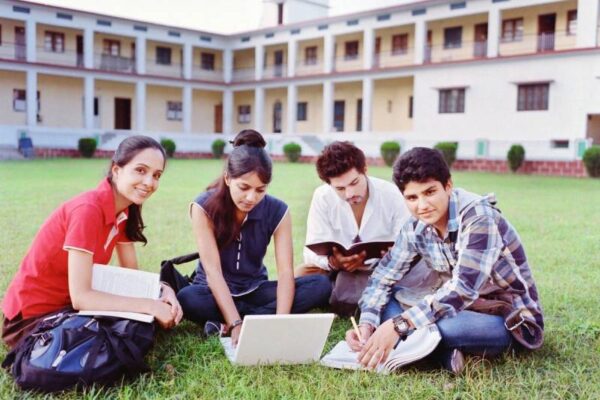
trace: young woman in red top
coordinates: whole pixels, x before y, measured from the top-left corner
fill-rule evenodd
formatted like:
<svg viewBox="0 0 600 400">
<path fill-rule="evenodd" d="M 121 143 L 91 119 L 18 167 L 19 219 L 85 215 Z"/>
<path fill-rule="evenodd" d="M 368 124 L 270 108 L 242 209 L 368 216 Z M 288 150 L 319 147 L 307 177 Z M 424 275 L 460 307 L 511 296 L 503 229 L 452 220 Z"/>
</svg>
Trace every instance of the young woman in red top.
<svg viewBox="0 0 600 400">
<path fill-rule="evenodd" d="M 115 247 L 121 267 L 137 269 L 138 265 L 134 242 L 148 243 L 143 233 L 144 226 L 141 214 L 141 206 L 158 188 L 160 178 L 165 167 L 166 157 L 162 146 L 152 138 L 141 136 L 132 136 L 121 142 L 113 157 L 107 177 L 101 181 L 96 189 L 81 194 L 64 203 L 48 217 L 40 229 L 7 290 L 2 306 L 4 315 L 2 338 L 10 348 L 15 347 L 19 340 L 34 328 L 39 320 L 70 305 L 77 310 L 102 310 L 140 312 L 153 315 L 161 326 L 168 328 L 177 324 L 182 318 L 181 308 L 172 289 L 164 285 L 161 300 L 142 299 L 109 294 L 93 290 L 91 284 L 93 263 L 108 264 Z"/>
</svg>

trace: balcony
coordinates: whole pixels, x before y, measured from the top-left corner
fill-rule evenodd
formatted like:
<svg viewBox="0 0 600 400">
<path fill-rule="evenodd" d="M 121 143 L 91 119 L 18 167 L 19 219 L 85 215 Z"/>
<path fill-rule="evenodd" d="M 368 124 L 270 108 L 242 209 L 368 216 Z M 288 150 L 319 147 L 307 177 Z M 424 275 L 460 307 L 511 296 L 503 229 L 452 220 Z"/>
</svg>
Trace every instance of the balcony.
<svg viewBox="0 0 600 400">
<path fill-rule="evenodd" d="M 232 75 L 232 79 L 234 82 L 238 82 L 253 81 L 255 78 L 255 70 L 254 66 L 250 67 L 243 67 L 235 68 L 233 71 Z"/>
<path fill-rule="evenodd" d="M 296 64 L 296 69 L 295 74 L 298 76 L 305 76 L 322 74 L 324 71 L 324 67 L 323 63 L 316 59 L 307 59 L 301 60 Z"/>
<path fill-rule="evenodd" d="M 287 77 L 287 64 L 283 63 L 282 64 L 270 65 L 265 66 L 263 70 L 263 79 L 272 79 L 283 78 Z"/>
<path fill-rule="evenodd" d="M 95 54 L 94 61 L 94 67 L 101 70 L 113 72 L 134 73 L 135 71 L 135 59 L 133 58 L 118 56 L 107 54 Z"/>
<path fill-rule="evenodd" d="M 333 70 L 337 72 L 342 72 L 357 71 L 363 69 L 363 59 L 361 53 L 354 55 L 347 55 L 334 58 L 333 63 Z"/>
<path fill-rule="evenodd" d="M 74 50 L 65 49 L 64 51 L 51 51 L 43 47 L 38 47 L 36 55 L 36 61 L 41 63 L 64 66 L 74 67 L 78 67 L 83 68 L 84 64 L 84 57 L 83 53 L 79 53 Z"/>
<path fill-rule="evenodd" d="M 146 74 L 149 75 L 174 78 L 183 78 L 183 69 L 182 65 L 178 64 L 157 64 L 156 60 L 152 59 L 147 61 L 146 68 Z"/>
<path fill-rule="evenodd" d="M 412 48 L 407 48 L 400 51 L 399 50 L 387 52 L 383 52 L 377 53 L 373 56 L 373 68 L 387 68 L 407 66 L 414 64 L 414 53 Z"/>
<path fill-rule="evenodd" d="M 9 60 L 26 61 L 26 44 L 20 44 L 3 41 L 0 47 L 0 59 Z"/>
<path fill-rule="evenodd" d="M 521 35 L 509 38 L 502 38 L 499 47 L 499 56 L 509 56 L 527 54 L 540 53 L 573 49 L 576 47 L 576 35 L 567 33 L 566 31 L 557 31 L 555 32 L 543 33 L 537 34 Z"/>
<path fill-rule="evenodd" d="M 194 64 L 192 68 L 192 79 L 197 80 L 216 82 L 223 82 L 224 78 L 224 74 L 222 69 L 212 68 L 202 68 L 202 65 Z"/>
</svg>

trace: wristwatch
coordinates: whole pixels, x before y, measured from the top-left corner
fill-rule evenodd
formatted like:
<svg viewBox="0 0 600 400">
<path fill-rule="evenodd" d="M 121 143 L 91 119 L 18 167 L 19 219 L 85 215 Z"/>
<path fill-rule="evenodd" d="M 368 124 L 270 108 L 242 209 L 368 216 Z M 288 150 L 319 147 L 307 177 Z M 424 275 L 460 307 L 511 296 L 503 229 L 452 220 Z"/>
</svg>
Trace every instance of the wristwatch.
<svg viewBox="0 0 600 400">
<path fill-rule="evenodd" d="M 400 337 L 401 340 L 403 340 L 407 337 L 410 332 L 411 331 L 409 322 L 403 317 L 400 315 L 397 316 L 392 319 L 393 323 L 394 329 L 397 332 Z"/>
</svg>

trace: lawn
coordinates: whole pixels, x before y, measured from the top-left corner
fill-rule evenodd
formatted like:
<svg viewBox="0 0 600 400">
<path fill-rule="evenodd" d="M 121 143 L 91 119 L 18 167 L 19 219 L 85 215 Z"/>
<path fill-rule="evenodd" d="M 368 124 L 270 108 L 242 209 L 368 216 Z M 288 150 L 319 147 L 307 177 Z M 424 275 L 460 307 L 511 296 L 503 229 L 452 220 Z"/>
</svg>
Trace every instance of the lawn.
<svg viewBox="0 0 600 400">
<path fill-rule="evenodd" d="M 389 398 L 509 399 L 600 398 L 600 180 L 466 173 L 455 173 L 454 184 L 478 193 L 495 192 L 501 209 L 520 233 L 529 256 L 546 315 L 546 340 L 542 350 L 529 354 L 509 354 L 492 362 L 469 358 L 465 374 L 455 377 L 436 368 L 411 367 L 389 377 L 362 372 L 339 371 L 315 365 L 244 368 L 231 366 L 224 356 L 216 339 L 204 340 L 199 336 L 200 328 L 185 322 L 175 329 L 158 335 L 154 349 L 147 357 L 153 372 L 113 388 L 92 388 L 82 393 L 66 392 L 63 398 L 188 398 L 313 399 L 338 398 L 342 399 Z M 0 292 L 4 292 L 38 228 L 51 211 L 63 201 L 80 192 L 94 187 L 107 169 L 107 160 L 40 160 L 31 162 L 0 162 Z M 221 172 L 222 164 L 216 161 L 176 160 L 169 163 L 159 191 L 143 206 L 149 245 L 138 249 L 142 269 L 157 271 L 161 260 L 193 251 L 194 247 L 187 211 L 189 202 Z M 300 262 L 305 233 L 305 222 L 313 189 L 320 183 L 312 165 L 277 163 L 274 168 L 274 178 L 268 192 L 286 201 L 292 211 L 295 261 Z M 23 397 L 4 370 L 0 375 L 0 399 Z M 345 320 L 336 320 L 328 342 L 327 349 L 340 340 L 350 324 Z M 391 168 L 370 168 L 371 175 L 391 179 Z M 274 279 L 273 257 L 271 250 L 265 261 Z M 4 357 L 6 349 L 0 345 L 0 357 Z"/>
</svg>

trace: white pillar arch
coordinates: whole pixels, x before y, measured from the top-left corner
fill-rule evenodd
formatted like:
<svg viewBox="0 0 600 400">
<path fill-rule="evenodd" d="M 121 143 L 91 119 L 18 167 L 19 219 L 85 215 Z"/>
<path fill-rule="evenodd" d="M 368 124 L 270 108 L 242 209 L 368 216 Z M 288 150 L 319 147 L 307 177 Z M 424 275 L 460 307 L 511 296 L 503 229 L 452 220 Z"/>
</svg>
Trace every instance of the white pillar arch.
<svg viewBox="0 0 600 400">
<path fill-rule="evenodd" d="M 182 94 L 182 102 L 183 124 L 183 133 L 192 133 L 192 124 L 193 104 L 192 87 L 188 85 L 183 87 Z"/>
<path fill-rule="evenodd" d="M 137 80 L 136 85 L 136 115 L 135 113 L 136 121 L 136 131 L 142 132 L 146 130 L 146 82 Z"/>
<path fill-rule="evenodd" d="M 500 37 L 501 14 L 501 10 L 495 7 L 490 9 L 488 16 L 488 27 L 487 50 L 487 57 L 493 58 L 498 56 Z"/>
<path fill-rule="evenodd" d="M 333 63 L 334 53 L 333 55 L 334 47 L 334 37 L 330 34 L 324 35 L 323 59 L 323 72 L 327 74 L 332 72 L 333 68 Z"/>
<path fill-rule="evenodd" d="M 289 84 L 287 90 L 287 128 L 286 130 L 288 134 L 296 134 L 296 122 L 297 100 L 297 86 L 294 84 Z"/>
<path fill-rule="evenodd" d="M 368 70 L 372 68 L 373 64 L 374 54 L 374 40 L 375 42 L 374 33 L 374 29 L 370 28 L 366 28 L 363 33 L 363 65 L 364 69 Z"/>
<path fill-rule="evenodd" d="M 261 80 L 263 75 L 264 59 L 264 46 L 262 45 L 257 45 L 255 48 L 255 80 Z"/>
<path fill-rule="evenodd" d="M 361 122 L 362 128 L 362 132 L 370 132 L 372 128 L 371 123 L 372 117 L 373 83 L 373 78 L 364 78 L 362 84 L 362 118 Z"/>
<path fill-rule="evenodd" d="M 37 72 L 30 70 L 26 72 L 26 119 L 28 127 L 35 127 L 37 124 L 37 110 L 38 112 L 37 103 Z"/>
<path fill-rule="evenodd" d="M 229 135 L 233 134 L 233 93 L 231 89 L 227 89 L 223 91 L 223 133 Z"/>
<path fill-rule="evenodd" d="M 427 26 L 426 21 L 421 19 L 416 21 L 415 24 L 414 52 L 414 62 L 416 65 L 423 64 L 425 58 L 425 54 L 426 36 Z"/>
<path fill-rule="evenodd" d="M 233 50 L 231 49 L 225 49 L 223 52 L 223 78 L 225 83 L 229 83 L 232 81 L 233 71 Z"/>
<path fill-rule="evenodd" d="M 256 87 L 254 95 L 254 129 L 263 134 L 264 126 L 264 104 L 265 90 L 261 87 Z"/>
<path fill-rule="evenodd" d="M 85 76 L 84 81 L 84 127 L 86 130 L 90 130 L 94 129 L 94 110 L 95 84 L 93 76 Z"/>
<path fill-rule="evenodd" d="M 288 43 L 288 52 L 287 50 L 288 56 L 287 73 L 288 77 L 294 77 L 295 75 L 296 68 L 297 52 L 298 47 L 297 42 L 296 40 L 290 40 Z"/>
<path fill-rule="evenodd" d="M 183 50 L 183 69 L 182 73 L 184 79 L 192 79 L 193 57 L 193 48 L 191 43 L 184 43 Z"/>
<path fill-rule="evenodd" d="M 84 60 L 84 68 L 90 69 L 94 67 L 94 33 L 93 29 L 89 28 L 85 28 L 83 37 L 84 55 L 83 54 Z M 136 49 L 137 52 L 137 46 Z"/>
<path fill-rule="evenodd" d="M 37 48 L 36 43 L 37 25 L 34 20 L 28 19 L 26 22 L 25 37 L 26 35 L 26 62 L 36 62 L 36 58 Z"/>
<path fill-rule="evenodd" d="M 330 81 L 323 82 L 323 130 L 322 128 L 323 133 L 328 133 L 332 131 L 333 123 L 333 101 L 334 87 L 334 83 Z"/>
<path fill-rule="evenodd" d="M 136 63 L 135 67 L 138 74 L 146 74 L 146 49 L 147 43 L 146 38 L 141 36 L 137 36 L 136 38 L 135 57 Z"/>
</svg>

